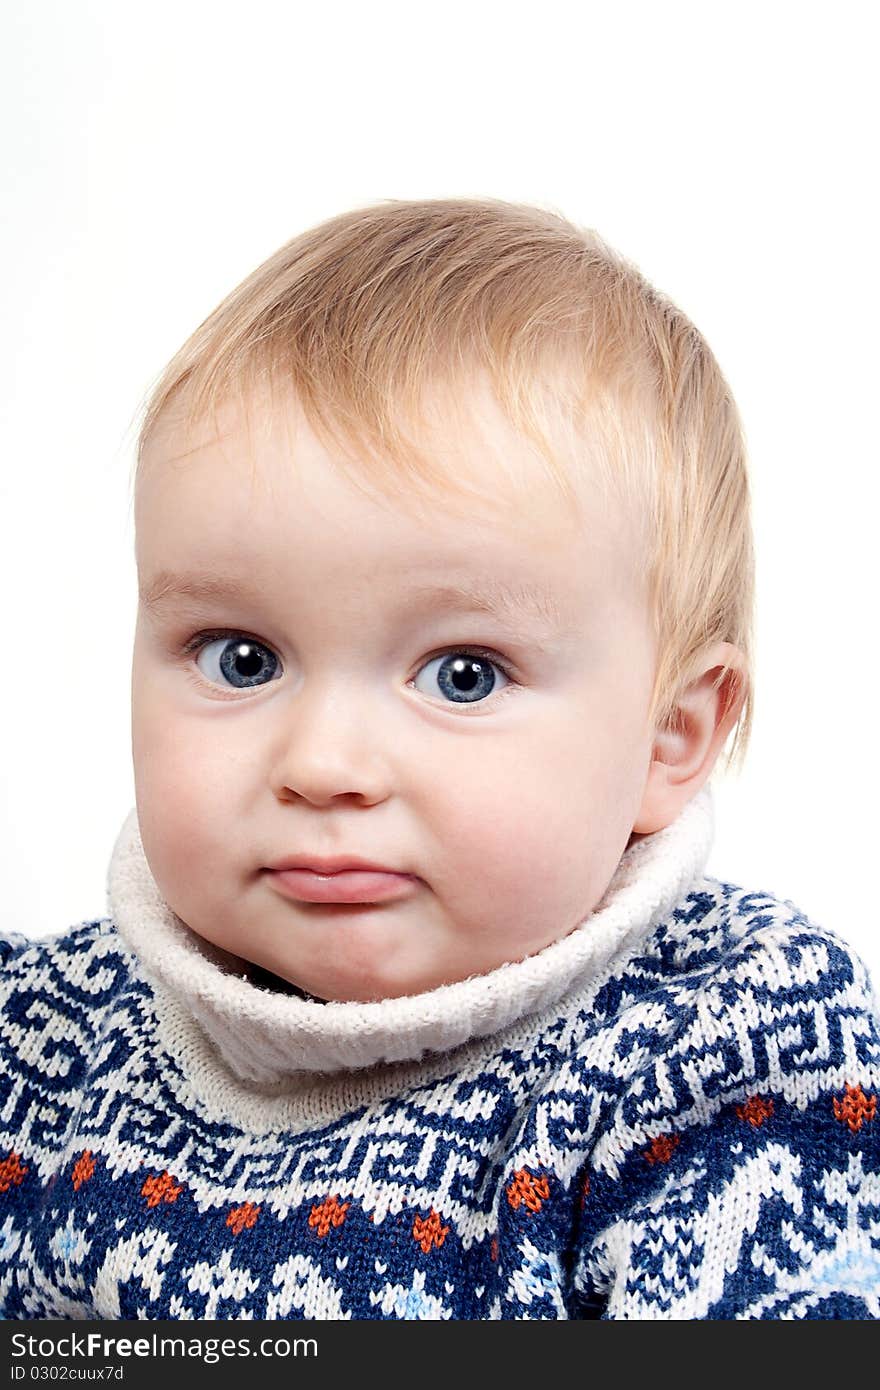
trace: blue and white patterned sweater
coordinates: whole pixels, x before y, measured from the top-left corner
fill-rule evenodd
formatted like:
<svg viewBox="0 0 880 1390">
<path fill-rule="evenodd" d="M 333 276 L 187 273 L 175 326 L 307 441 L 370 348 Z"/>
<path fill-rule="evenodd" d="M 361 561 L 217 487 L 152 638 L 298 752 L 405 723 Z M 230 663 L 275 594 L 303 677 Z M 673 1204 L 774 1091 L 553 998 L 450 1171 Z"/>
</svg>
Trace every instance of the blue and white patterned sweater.
<svg viewBox="0 0 880 1390">
<path fill-rule="evenodd" d="M 879 1318 L 880 1307 L 880 1040 L 865 969 L 841 940 L 810 923 L 792 904 L 697 873 L 707 854 L 704 799 L 674 825 L 628 851 L 601 907 L 580 929 L 582 941 L 483 979 L 501 986 L 476 1026 L 461 985 L 421 997 L 423 1008 L 376 1031 L 386 1006 L 319 1005 L 232 979 L 157 901 L 131 826 L 110 889 L 118 912 L 48 940 L 0 943 L 0 1310 L 6 1318 L 532 1319 Z M 288 1064 L 258 1071 L 260 1010 L 280 1033 Z M 433 1051 L 419 1031 L 439 995 L 444 1019 L 462 1014 L 469 1042 L 435 1024 Z M 160 941 L 149 962 L 133 949 L 135 915 Z M 328 1065 L 327 1036 L 341 1056 L 353 1036 L 367 1065 Z M 584 968 L 562 989 L 556 964 L 568 971 L 578 948 Z"/>
</svg>

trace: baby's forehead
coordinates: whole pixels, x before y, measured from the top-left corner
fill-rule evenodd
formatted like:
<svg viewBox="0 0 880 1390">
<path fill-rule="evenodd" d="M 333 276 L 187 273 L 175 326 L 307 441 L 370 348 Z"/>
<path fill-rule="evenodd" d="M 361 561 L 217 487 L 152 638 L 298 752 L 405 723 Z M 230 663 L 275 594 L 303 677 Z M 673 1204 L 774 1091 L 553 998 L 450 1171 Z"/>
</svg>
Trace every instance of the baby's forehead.
<svg viewBox="0 0 880 1390">
<path fill-rule="evenodd" d="M 178 477 L 188 462 L 209 450 L 216 473 L 239 476 L 245 463 L 254 485 L 270 486 L 280 473 L 312 464 L 313 468 L 334 470 L 368 493 L 394 501 L 403 511 L 460 512 L 465 516 L 538 524 L 545 517 L 560 527 L 589 519 L 594 527 L 603 519 L 614 520 L 624 493 L 609 462 L 607 443 L 587 429 L 577 430 L 552 398 L 541 412 L 540 440 L 529 436 L 502 405 L 485 371 L 477 370 L 458 380 L 436 379 L 415 405 L 392 415 L 393 432 L 377 440 L 359 421 L 335 419 L 330 411 L 317 418 L 289 386 L 272 382 L 227 391 L 210 411 L 193 415 L 185 393 L 167 405 L 144 445 L 137 477 L 166 463 Z"/>
<path fill-rule="evenodd" d="M 440 388 L 420 416 L 417 445 L 420 467 L 396 466 L 353 432 L 338 431 L 326 437 L 293 396 L 255 395 L 224 401 L 210 417 L 190 418 L 183 402 L 161 419 L 143 454 L 138 493 L 139 553 L 175 530 L 174 516 L 186 511 L 190 524 L 178 529 L 178 554 L 189 542 L 189 568 L 214 568 L 224 557 L 202 544 L 212 526 L 222 541 L 225 523 L 247 515 L 247 530 L 237 529 L 242 543 L 267 558 L 309 519 L 307 545 L 324 538 L 325 547 L 353 545 L 369 555 L 371 538 L 375 540 L 375 562 L 387 570 L 398 564 L 402 581 L 413 568 L 426 571 L 448 568 L 452 584 L 491 583 L 492 576 L 549 594 L 571 588 L 565 566 L 588 569 L 594 582 L 607 570 L 638 560 L 639 535 L 626 511 L 593 474 L 588 456 L 566 457 L 563 448 L 555 460 L 566 485 L 507 418 L 491 392 L 477 380 L 464 392 Z"/>
</svg>

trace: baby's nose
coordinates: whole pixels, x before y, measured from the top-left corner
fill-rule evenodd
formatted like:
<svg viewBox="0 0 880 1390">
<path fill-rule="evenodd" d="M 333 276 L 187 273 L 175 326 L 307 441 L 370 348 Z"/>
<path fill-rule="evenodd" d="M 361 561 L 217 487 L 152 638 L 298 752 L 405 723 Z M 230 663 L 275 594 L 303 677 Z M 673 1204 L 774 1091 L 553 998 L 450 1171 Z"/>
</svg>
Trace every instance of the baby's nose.
<svg viewBox="0 0 880 1390">
<path fill-rule="evenodd" d="M 327 683 L 308 692 L 302 690 L 294 696 L 278 733 L 272 756 L 272 789 L 280 799 L 303 798 L 316 805 L 325 805 L 340 797 L 354 797 L 366 804 L 373 804 L 386 798 L 391 792 L 391 772 L 388 758 L 385 754 L 387 720 L 354 685 L 337 682 L 331 689 Z"/>
</svg>

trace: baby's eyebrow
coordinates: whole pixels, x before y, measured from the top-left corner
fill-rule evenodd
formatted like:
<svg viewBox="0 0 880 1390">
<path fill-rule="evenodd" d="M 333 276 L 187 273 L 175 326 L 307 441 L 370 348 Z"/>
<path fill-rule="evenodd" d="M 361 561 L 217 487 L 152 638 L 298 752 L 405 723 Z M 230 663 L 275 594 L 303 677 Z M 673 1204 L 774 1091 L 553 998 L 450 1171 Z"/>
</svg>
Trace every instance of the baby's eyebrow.
<svg viewBox="0 0 880 1390">
<path fill-rule="evenodd" d="M 158 571 L 150 582 L 140 587 L 140 602 L 147 611 L 156 612 L 175 600 L 184 599 L 196 602 L 232 598 L 253 598 L 255 593 L 252 588 L 229 577 L 198 574 L 175 574 L 166 570 Z"/>
<path fill-rule="evenodd" d="M 552 594 L 540 585 L 521 582 L 506 582 L 495 576 L 487 576 L 481 579 L 433 586 L 420 586 L 407 589 L 408 604 L 416 603 L 437 612 L 471 611 L 513 619 L 530 617 L 546 625 L 558 627 L 562 621 L 559 608 Z"/>
<path fill-rule="evenodd" d="M 539 584 L 516 581 L 509 582 L 492 575 L 475 579 L 431 585 L 401 586 L 404 607 L 408 610 L 415 608 L 443 613 L 474 612 L 497 616 L 509 620 L 527 617 L 548 626 L 559 627 L 562 622 L 559 608 L 552 594 Z M 202 574 L 177 574 L 162 569 L 140 589 L 140 601 L 147 611 L 156 613 L 171 603 L 180 599 L 196 603 L 230 599 L 257 600 L 260 594 L 253 586 L 229 576 Z"/>
</svg>

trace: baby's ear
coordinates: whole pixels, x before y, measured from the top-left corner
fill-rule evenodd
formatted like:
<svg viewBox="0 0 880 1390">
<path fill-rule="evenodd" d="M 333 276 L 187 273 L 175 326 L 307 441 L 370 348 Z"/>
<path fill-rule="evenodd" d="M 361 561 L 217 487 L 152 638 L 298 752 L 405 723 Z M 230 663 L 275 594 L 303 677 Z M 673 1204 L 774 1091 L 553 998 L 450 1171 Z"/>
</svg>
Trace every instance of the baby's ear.
<svg viewBox="0 0 880 1390">
<path fill-rule="evenodd" d="M 697 673 L 683 689 L 669 718 L 655 733 L 652 757 L 640 809 L 633 827 L 634 833 L 647 834 L 662 829 L 671 823 L 707 780 L 741 711 L 746 695 L 743 657 L 739 649 L 728 643 L 719 642 L 705 649 L 697 663 Z M 716 683 L 723 672 L 725 677 L 716 687 Z"/>
</svg>

